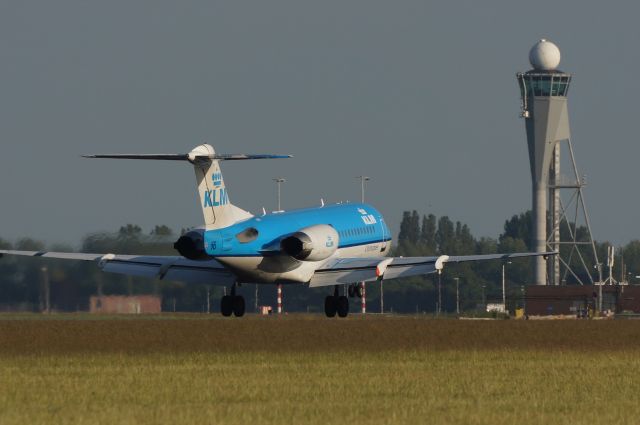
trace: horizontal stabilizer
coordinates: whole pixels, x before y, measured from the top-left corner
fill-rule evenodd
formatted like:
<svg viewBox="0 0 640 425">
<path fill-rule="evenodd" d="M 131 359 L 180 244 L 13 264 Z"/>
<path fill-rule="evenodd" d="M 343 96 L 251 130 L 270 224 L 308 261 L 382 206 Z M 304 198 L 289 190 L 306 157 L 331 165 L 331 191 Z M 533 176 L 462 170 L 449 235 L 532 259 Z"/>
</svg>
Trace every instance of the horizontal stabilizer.
<svg viewBox="0 0 640 425">
<path fill-rule="evenodd" d="M 89 158 L 112 159 L 130 159 L 153 160 L 166 160 L 185 161 L 189 160 L 189 154 L 101 154 L 99 155 L 82 155 L 83 158 Z"/>
<path fill-rule="evenodd" d="M 192 162 L 199 159 L 210 160 L 228 161 L 235 160 L 268 159 L 277 159 L 292 158 L 292 155 L 260 154 L 217 154 L 212 154 L 109 154 L 87 155 L 82 155 L 82 157 L 96 159 L 126 159 L 149 160 L 160 160 L 183 161 L 188 161 Z"/>
</svg>

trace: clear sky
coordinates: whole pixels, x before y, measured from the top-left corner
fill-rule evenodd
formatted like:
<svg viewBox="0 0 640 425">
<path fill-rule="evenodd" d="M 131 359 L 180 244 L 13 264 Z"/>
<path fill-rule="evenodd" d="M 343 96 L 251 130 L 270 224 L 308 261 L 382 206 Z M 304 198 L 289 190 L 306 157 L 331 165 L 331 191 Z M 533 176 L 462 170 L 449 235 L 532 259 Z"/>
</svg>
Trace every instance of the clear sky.
<svg viewBox="0 0 640 425">
<path fill-rule="evenodd" d="M 586 198 L 596 239 L 624 243 L 639 236 L 636 178 L 640 147 L 635 138 L 640 85 L 636 70 L 640 69 L 640 6 L 635 2 L 412 1 L 342 0 L 304 1 L 1 1 L 0 5 L 0 237 L 11 239 L 27 235 L 51 242 L 77 243 L 86 232 L 115 229 L 130 222 L 149 230 L 154 224 L 166 224 L 176 229 L 201 223 L 192 168 L 187 164 L 89 160 L 78 157 L 84 153 L 182 153 L 205 141 L 222 153 L 291 153 L 296 159 L 222 164 L 231 202 L 253 212 L 276 207 L 276 188 L 271 178 L 283 176 L 283 208 L 289 208 L 360 198 L 357 175 L 368 174 L 367 200 L 380 209 L 395 232 L 403 210 L 415 209 L 468 223 L 475 235 L 497 237 L 506 218 L 530 208 L 531 186 L 523 120 L 519 119 L 519 93 L 514 73 L 529 69 L 528 50 L 541 37 L 549 38 L 562 49 L 561 69 L 574 73 L 569 102 L 574 147 L 580 171 L 587 176 Z"/>
</svg>

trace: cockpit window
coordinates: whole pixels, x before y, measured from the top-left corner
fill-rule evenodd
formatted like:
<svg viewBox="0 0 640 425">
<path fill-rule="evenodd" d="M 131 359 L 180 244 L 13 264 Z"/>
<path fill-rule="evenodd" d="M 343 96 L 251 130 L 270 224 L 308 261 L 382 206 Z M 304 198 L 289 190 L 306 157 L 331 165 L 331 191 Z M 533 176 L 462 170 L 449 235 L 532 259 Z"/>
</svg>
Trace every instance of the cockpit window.
<svg viewBox="0 0 640 425">
<path fill-rule="evenodd" d="M 247 243 L 253 241 L 257 239 L 259 233 L 257 229 L 250 227 L 237 234 L 236 235 L 236 239 L 241 243 Z"/>
</svg>

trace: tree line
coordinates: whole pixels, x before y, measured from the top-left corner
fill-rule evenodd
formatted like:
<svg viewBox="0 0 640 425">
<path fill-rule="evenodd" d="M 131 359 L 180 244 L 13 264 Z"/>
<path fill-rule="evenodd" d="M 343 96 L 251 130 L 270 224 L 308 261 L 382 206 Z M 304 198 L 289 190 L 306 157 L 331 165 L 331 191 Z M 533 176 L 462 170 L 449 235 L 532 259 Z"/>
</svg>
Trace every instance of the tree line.
<svg viewBox="0 0 640 425">
<path fill-rule="evenodd" d="M 51 305 L 55 311 L 83 311 L 88 309 L 89 296 L 99 294 L 114 295 L 155 294 L 161 296 L 163 311 L 206 311 L 208 297 L 212 311 L 219 309 L 218 302 L 226 288 L 213 285 L 198 285 L 103 273 L 92 262 L 39 259 L 9 256 L 0 259 L 0 310 L 41 310 L 43 306 L 43 283 L 46 275 L 49 282 Z M 503 232 L 496 238 L 474 236 L 469 226 L 459 221 L 454 222 L 448 216 L 422 215 L 415 211 L 404 211 L 400 226 L 400 231 L 391 255 L 398 256 L 421 256 L 486 254 L 530 251 L 531 212 L 516 215 L 505 221 Z M 485 302 L 500 301 L 502 296 L 501 282 L 502 262 L 498 261 L 447 264 L 440 278 L 442 311 L 455 312 L 457 299 L 463 311 L 473 310 Z M 100 253 L 162 255 L 177 255 L 172 246 L 178 235 L 166 225 L 157 225 L 146 233 L 137 225 L 127 224 L 116 231 L 90 234 L 82 239 L 80 251 Z M 429 275 L 383 282 L 385 311 L 433 313 L 438 307 L 438 275 Z M 321 311 L 324 297 L 329 292 L 327 288 L 310 289 L 303 286 L 284 286 L 285 311 Z M 531 282 L 532 272 L 531 259 L 515 259 L 505 265 L 508 304 L 512 307 L 521 304 L 523 286 Z M 255 304 L 276 306 L 276 291 L 273 285 L 259 285 L 257 302 L 255 285 L 245 285 L 238 289 L 246 298 L 249 312 Z M 622 260 L 633 284 L 636 274 L 640 274 L 640 241 L 635 240 L 618 249 L 618 261 Z M 72 247 L 58 244 L 47 246 L 44 242 L 30 238 L 23 238 L 11 243 L 0 238 L 0 249 L 73 251 Z M 377 282 L 367 284 L 368 311 L 377 312 L 380 307 L 381 284 Z M 599 259 L 606 261 L 607 243 L 595 243 Z M 578 227 L 578 240 L 586 239 L 586 229 Z M 564 284 L 577 284 L 576 279 L 569 274 Z M 586 251 L 585 262 L 593 265 L 593 257 Z M 576 270 L 581 270 L 578 257 L 572 257 Z M 351 305 L 354 311 L 360 308 L 355 303 Z"/>
</svg>

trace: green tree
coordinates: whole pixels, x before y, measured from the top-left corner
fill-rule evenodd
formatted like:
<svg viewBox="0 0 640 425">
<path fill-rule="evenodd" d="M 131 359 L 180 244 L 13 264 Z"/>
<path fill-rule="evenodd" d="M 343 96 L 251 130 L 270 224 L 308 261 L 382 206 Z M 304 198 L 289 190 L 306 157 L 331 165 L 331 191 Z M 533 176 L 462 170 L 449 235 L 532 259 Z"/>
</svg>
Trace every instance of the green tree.
<svg viewBox="0 0 640 425">
<path fill-rule="evenodd" d="M 436 239 L 438 246 L 438 253 L 453 253 L 455 249 L 455 236 L 454 223 L 450 220 L 448 216 L 443 216 L 438 219 L 438 225 L 436 233 Z"/>
<path fill-rule="evenodd" d="M 403 218 L 401 222 L 397 248 L 395 252 L 397 255 L 412 256 L 420 255 L 420 247 L 417 245 L 420 237 L 420 217 L 415 209 L 411 213 L 408 211 L 403 212 Z"/>
<path fill-rule="evenodd" d="M 168 237 L 173 236 L 173 232 L 172 229 L 165 225 L 157 225 L 153 228 L 151 232 L 151 236 L 160 237 Z"/>
<path fill-rule="evenodd" d="M 437 222 L 436 216 L 432 214 L 427 215 L 429 216 L 423 216 L 419 242 L 424 248 L 424 255 L 435 255 L 437 251 L 437 243 L 436 238 Z"/>
<path fill-rule="evenodd" d="M 527 251 L 532 249 L 531 240 L 532 242 L 532 213 L 529 209 L 528 211 L 512 216 L 509 220 L 505 221 L 504 228 L 504 232 L 500 235 L 499 239 L 508 237 L 514 239 L 519 239 L 525 242 Z"/>
</svg>

